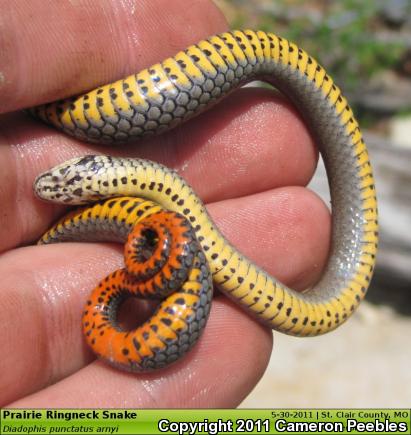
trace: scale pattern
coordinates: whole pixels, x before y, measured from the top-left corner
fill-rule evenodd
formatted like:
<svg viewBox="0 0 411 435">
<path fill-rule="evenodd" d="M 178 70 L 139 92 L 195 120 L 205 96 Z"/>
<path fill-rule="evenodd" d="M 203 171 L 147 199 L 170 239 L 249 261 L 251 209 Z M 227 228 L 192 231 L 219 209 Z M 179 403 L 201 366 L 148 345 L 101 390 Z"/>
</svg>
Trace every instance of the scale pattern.
<svg viewBox="0 0 411 435">
<path fill-rule="evenodd" d="M 322 278 L 314 288 L 302 294 L 288 288 L 247 259 L 225 240 L 212 221 L 201 201 L 188 184 L 175 172 L 158 164 L 146 160 L 98 156 L 86 156 L 68 161 L 39 176 L 35 183 L 35 192 L 43 199 L 69 204 L 82 204 L 113 196 L 132 195 L 154 201 L 167 209 L 181 213 L 190 221 L 211 268 L 214 282 L 221 290 L 270 327 L 289 334 L 303 336 L 318 335 L 332 330 L 344 322 L 353 312 L 365 295 L 374 269 L 378 240 L 377 204 L 371 165 L 358 124 L 345 98 L 321 65 L 304 51 L 291 42 L 274 34 L 260 31 L 245 30 L 228 32 L 208 38 L 143 71 L 70 100 L 56 102 L 33 108 L 32 113 L 65 132 L 86 141 L 112 144 L 162 132 L 175 126 L 208 108 L 239 86 L 256 79 L 263 80 L 275 86 L 293 101 L 304 117 L 316 140 L 326 166 L 332 199 L 333 225 L 330 257 Z"/>
<path fill-rule="evenodd" d="M 209 314 L 213 289 L 210 269 L 190 224 L 183 216 L 162 209 L 152 202 L 132 197 L 121 197 L 104 201 L 92 206 L 76 210 L 65 216 L 42 237 L 38 244 L 46 244 L 61 241 L 75 241 L 83 233 L 89 235 L 88 241 L 125 241 L 125 268 L 115 271 L 102 280 L 93 291 L 87 301 L 83 315 L 83 330 L 88 344 L 97 355 L 112 365 L 128 371 L 137 372 L 162 368 L 181 358 L 198 340 L 204 328 Z M 124 329 L 118 320 L 118 309 L 125 300 L 132 297 L 160 299 L 160 304 L 151 317 L 140 326 L 132 330 Z M 98 226 L 100 231 L 93 231 Z"/>
</svg>

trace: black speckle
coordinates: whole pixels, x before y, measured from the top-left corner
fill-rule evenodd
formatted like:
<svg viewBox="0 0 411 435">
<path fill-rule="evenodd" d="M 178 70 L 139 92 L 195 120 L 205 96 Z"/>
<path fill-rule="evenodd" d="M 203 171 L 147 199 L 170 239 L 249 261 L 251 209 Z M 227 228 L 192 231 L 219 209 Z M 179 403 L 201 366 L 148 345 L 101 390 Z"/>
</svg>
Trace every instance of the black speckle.
<svg viewBox="0 0 411 435">
<path fill-rule="evenodd" d="M 78 188 L 74 190 L 73 193 L 73 194 L 77 196 L 81 196 L 83 192 L 83 189 L 82 188 Z"/>
<path fill-rule="evenodd" d="M 132 204 L 130 207 L 128 207 L 126 211 L 128 212 L 126 213 L 130 213 L 137 207 L 137 203 Z"/>
</svg>

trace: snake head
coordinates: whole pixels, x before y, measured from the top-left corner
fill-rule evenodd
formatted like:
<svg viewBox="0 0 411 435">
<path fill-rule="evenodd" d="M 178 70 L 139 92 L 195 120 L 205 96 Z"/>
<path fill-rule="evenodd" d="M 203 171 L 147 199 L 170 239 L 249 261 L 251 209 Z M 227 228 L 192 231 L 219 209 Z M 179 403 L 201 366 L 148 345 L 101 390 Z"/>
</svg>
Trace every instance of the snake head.
<svg viewBox="0 0 411 435">
<path fill-rule="evenodd" d="M 72 204 L 84 204 L 94 200 L 100 199 L 105 195 L 100 186 L 101 180 L 95 187 L 93 184 L 93 175 L 103 174 L 109 166 L 111 160 L 111 156 L 104 156 L 88 155 L 71 159 L 39 175 L 34 182 L 34 191 L 37 197 L 44 200 L 57 203 Z"/>
</svg>

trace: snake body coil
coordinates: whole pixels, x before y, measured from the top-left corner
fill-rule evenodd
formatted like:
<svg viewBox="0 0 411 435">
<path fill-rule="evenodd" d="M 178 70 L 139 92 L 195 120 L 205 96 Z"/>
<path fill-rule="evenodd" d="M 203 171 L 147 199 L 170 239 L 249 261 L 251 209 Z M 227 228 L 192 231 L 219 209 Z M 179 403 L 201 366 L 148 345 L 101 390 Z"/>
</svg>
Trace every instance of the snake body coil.
<svg viewBox="0 0 411 435">
<path fill-rule="evenodd" d="M 200 199 L 180 176 L 170 169 L 146 160 L 100 156 L 87 156 L 68 161 L 39 176 L 35 183 L 35 191 L 40 198 L 67 204 L 82 204 L 103 198 L 128 195 L 147 198 L 167 209 L 180 213 L 189 220 L 211 268 L 214 283 L 231 298 L 272 328 L 292 335 L 307 336 L 322 334 L 335 328 L 346 320 L 365 295 L 374 268 L 378 237 L 377 206 L 372 170 L 358 124 L 346 100 L 325 70 L 309 55 L 294 44 L 271 33 L 246 30 L 229 32 L 208 38 L 141 72 L 72 99 L 48 104 L 31 109 L 32 113 L 63 131 L 82 140 L 111 144 L 162 132 L 177 125 L 204 110 L 233 90 L 251 80 L 260 79 L 273 85 L 290 97 L 302 114 L 316 139 L 326 167 L 329 180 L 333 215 L 332 243 L 329 261 L 321 279 L 315 288 L 301 294 L 286 287 L 243 256 L 225 240 L 213 223 Z M 74 235 L 77 240 L 89 239 L 90 235 L 81 230 Z M 91 216 L 94 226 L 87 231 L 99 233 L 100 227 Z M 64 231 L 55 237 L 60 241 L 65 238 Z"/>
</svg>

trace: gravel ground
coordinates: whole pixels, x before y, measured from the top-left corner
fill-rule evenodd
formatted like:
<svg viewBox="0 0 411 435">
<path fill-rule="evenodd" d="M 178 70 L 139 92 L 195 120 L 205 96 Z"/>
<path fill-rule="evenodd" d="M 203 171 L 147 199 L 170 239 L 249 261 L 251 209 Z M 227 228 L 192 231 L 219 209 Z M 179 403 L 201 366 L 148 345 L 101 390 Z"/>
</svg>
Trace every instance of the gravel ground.
<svg viewBox="0 0 411 435">
<path fill-rule="evenodd" d="M 410 339 L 411 325 L 411 317 L 399 316 L 393 309 L 364 302 L 353 318 L 335 332 L 319 337 L 307 339 L 298 339 L 275 333 L 274 340 L 274 351 L 267 371 L 253 392 L 240 406 L 244 408 L 305 407 L 409 407 L 411 403 L 411 373 L 410 369 L 411 353 Z"/>
</svg>

